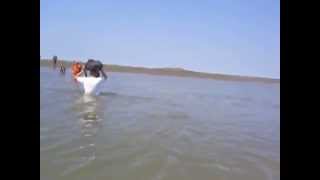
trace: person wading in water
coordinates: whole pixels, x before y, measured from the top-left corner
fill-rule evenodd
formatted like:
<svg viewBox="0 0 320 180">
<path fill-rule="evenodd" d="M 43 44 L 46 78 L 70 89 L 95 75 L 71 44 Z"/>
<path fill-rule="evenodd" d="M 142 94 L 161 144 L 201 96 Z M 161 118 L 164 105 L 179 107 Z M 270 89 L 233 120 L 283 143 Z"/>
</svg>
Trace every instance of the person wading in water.
<svg viewBox="0 0 320 180">
<path fill-rule="evenodd" d="M 61 74 L 65 74 L 66 69 L 64 65 L 62 64 L 64 63 L 60 63 L 60 72 Z"/>
<path fill-rule="evenodd" d="M 53 68 L 55 69 L 56 68 L 57 60 L 58 60 L 57 56 L 53 56 Z"/>
<path fill-rule="evenodd" d="M 76 78 L 76 77 L 80 76 L 80 75 L 82 72 L 83 68 L 81 64 L 79 62 L 73 61 L 72 65 L 71 66 L 71 70 L 72 76 L 75 80 Z"/>
<path fill-rule="evenodd" d="M 100 61 L 92 60 L 94 59 L 90 59 L 84 64 L 86 65 L 81 66 L 81 69 L 75 62 L 72 68 L 73 69 L 73 75 L 74 79 L 82 84 L 84 88 L 85 93 L 87 94 L 91 94 L 91 93 L 96 91 L 97 87 L 102 81 L 103 79 L 107 79 L 108 77 L 104 71 L 103 69 L 103 65 Z M 89 71 L 90 75 L 90 77 L 88 77 L 87 71 Z M 86 77 L 80 77 L 82 73 Z M 100 73 L 101 73 L 103 77 L 101 77 Z M 80 71 L 80 72 L 77 71 L 81 70 Z"/>
<path fill-rule="evenodd" d="M 79 77 L 83 72 L 86 78 L 88 75 L 87 71 L 89 71 L 90 75 L 91 76 L 96 77 L 100 77 L 100 72 L 104 78 L 107 79 L 108 77 L 104 71 L 103 68 L 103 64 L 99 61 L 94 60 L 90 59 L 89 59 L 83 67 L 80 63 L 74 61 L 71 68 L 72 74 L 74 78 Z"/>
</svg>

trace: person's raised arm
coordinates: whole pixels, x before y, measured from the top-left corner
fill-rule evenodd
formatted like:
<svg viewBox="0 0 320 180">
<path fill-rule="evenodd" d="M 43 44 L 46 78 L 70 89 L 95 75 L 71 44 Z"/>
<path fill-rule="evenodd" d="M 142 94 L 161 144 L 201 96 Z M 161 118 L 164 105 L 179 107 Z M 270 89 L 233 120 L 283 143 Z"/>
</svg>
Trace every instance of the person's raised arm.
<svg viewBox="0 0 320 180">
<path fill-rule="evenodd" d="M 101 70 L 100 70 L 104 78 L 105 79 L 109 78 L 108 77 L 102 68 Z"/>
<path fill-rule="evenodd" d="M 86 68 L 87 67 L 83 66 L 82 70 L 84 73 L 85 77 L 87 77 L 87 73 Z"/>
</svg>

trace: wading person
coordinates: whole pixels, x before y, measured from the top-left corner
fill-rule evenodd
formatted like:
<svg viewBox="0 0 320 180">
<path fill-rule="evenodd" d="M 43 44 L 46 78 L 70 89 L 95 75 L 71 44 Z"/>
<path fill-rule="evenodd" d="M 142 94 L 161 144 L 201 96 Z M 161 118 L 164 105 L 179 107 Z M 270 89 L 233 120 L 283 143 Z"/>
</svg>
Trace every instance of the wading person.
<svg viewBox="0 0 320 180">
<path fill-rule="evenodd" d="M 80 76 L 81 71 L 82 73 L 82 68 L 83 68 L 81 64 L 79 62 L 73 61 L 72 65 L 71 66 L 71 70 L 72 76 L 75 80 L 76 78 L 76 77 Z"/>
<path fill-rule="evenodd" d="M 103 66 L 101 62 L 99 61 L 91 60 L 90 58 L 84 66 L 82 66 L 81 70 L 79 73 L 75 74 L 74 78 L 83 85 L 84 90 L 85 94 L 92 94 L 98 92 L 96 91 L 98 86 L 103 80 L 103 79 L 107 79 L 107 75 L 106 74 L 103 70 Z M 89 75 L 88 77 L 87 71 L 89 71 Z M 82 74 L 84 74 L 84 77 L 81 77 Z M 100 72 L 102 74 L 102 78 L 100 74 Z"/>
<path fill-rule="evenodd" d="M 63 63 L 60 63 L 60 72 L 61 74 L 65 74 L 65 69 L 66 71 L 65 65 L 64 67 Z"/>
<path fill-rule="evenodd" d="M 53 68 L 56 68 L 57 60 L 58 60 L 57 56 L 53 56 Z"/>
</svg>

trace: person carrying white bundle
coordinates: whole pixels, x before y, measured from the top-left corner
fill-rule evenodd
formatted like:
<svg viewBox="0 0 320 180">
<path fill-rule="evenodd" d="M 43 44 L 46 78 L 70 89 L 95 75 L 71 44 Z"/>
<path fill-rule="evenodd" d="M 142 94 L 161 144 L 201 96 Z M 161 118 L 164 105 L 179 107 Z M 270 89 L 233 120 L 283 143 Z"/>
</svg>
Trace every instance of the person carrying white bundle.
<svg viewBox="0 0 320 180">
<path fill-rule="evenodd" d="M 108 78 L 104 71 L 103 70 L 103 66 L 101 62 L 99 61 L 92 60 L 90 59 L 81 69 L 81 71 L 77 74 L 75 75 L 75 79 L 79 82 L 83 84 L 83 86 L 85 94 L 92 94 L 96 93 L 96 91 L 99 85 L 103 80 Z M 83 72 L 85 76 L 84 77 L 80 77 L 80 76 Z M 87 71 L 91 72 L 90 73 L 90 75 L 88 78 Z M 100 74 L 100 72 L 102 74 L 102 78 Z"/>
</svg>

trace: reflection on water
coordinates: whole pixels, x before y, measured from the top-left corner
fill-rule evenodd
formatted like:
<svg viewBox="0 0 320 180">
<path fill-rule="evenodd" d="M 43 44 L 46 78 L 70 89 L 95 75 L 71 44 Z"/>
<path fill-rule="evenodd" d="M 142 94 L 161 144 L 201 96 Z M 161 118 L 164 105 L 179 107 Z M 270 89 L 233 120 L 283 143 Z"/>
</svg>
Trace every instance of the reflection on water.
<svg viewBox="0 0 320 180">
<path fill-rule="evenodd" d="M 124 74 L 113 73 L 103 86 L 99 96 L 93 96 L 83 95 L 80 87 L 67 76 L 61 76 L 55 71 L 41 68 L 40 148 L 40 176 L 42 180 L 52 179 L 56 180 L 121 179 L 139 180 L 143 179 L 170 180 L 200 179 L 253 180 L 280 179 L 280 118 L 279 85 L 252 83 L 229 82 L 209 80 Z"/>
<path fill-rule="evenodd" d="M 97 97 L 89 95 L 84 95 L 79 98 L 75 104 L 77 106 L 79 106 L 77 113 L 78 113 L 79 117 L 78 121 L 80 125 L 80 135 L 79 142 L 82 142 L 78 146 L 78 156 L 76 156 L 75 161 L 76 161 L 75 166 L 71 166 L 67 169 L 61 174 L 64 176 L 71 174 L 80 168 L 85 166 L 89 164 L 96 159 L 96 148 L 95 139 L 98 133 L 99 129 L 99 124 L 103 119 L 100 114 L 99 115 L 97 109 L 99 105 Z"/>
</svg>

